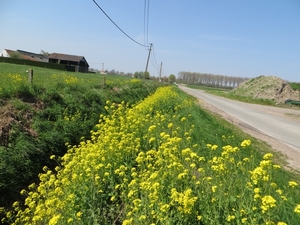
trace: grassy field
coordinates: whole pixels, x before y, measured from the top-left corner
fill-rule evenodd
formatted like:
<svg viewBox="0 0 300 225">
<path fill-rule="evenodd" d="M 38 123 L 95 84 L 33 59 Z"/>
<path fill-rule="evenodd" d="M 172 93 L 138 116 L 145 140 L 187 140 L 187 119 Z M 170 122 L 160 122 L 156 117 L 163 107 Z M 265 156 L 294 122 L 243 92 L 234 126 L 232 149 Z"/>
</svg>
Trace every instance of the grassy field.
<svg viewBox="0 0 300 225">
<path fill-rule="evenodd" d="M 2 161 L 6 165 L 0 165 L 1 184 L 9 191 L 15 184 L 9 180 L 1 180 L 6 177 L 12 178 L 13 172 L 30 171 L 27 163 L 31 160 L 41 171 L 38 180 L 21 191 L 23 198 L 13 203 L 13 211 L 7 207 L 0 210 L 5 217 L 3 221 L 9 224 L 174 224 L 274 224 L 278 225 L 291 224 L 299 225 L 300 213 L 299 175 L 281 169 L 284 163 L 266 144 L 254 139 L 229 123 L 200 108 L 194 99 L 175 87 L 158 87 L 155 83 L 120 77 L 107 77 L 106 84 L 95 75 L 57 72 L 56 70 L 41 76 L 49 78 L 47 82 L 39 77 L 38 69 L 34 69 L 40 82 L 28 87 L 26 76 L 21 74 L 22 70 L 12 73 L 7 69 L 6 73 L 1 73 L 0 84 L 11 81 L 2 87 L 2 109 L 11 104 L 15 117 L 19 117 L 23 124 L 31 124 L 24 128 L 18 122 L 10 134 L 12 138 L 10 145 L 0 146 Z M 41 151 L 52 163 L 40 158 Z M 29 127 L 39 135 L 30 136 Z M 38 108 L 34 105 L 40 101 L 45 105 Z M 28 95 L 26 99 L 32 101 L 23 101 L 24 92 Z M 32 113 L 31 117 L 27 118 L 28 112 Z M 13 168 L 9 162 L 18 168 Z M 9 175 L 7 168 L 12 171 Z"/>
<path fill-rule="evenodd" d="M 132 108 L 122 104 L 117 108 L 109 101 L 106 108 L 111 114 L 102 117 L 90 140 L 82 140 L 79 146 L 69 146 L 69 152 L 60 158 L 53 154 L 50 158 L 58 162 L 54 173 L 45 166 L 39 177 L 41 182 L 37 185 L 30 185 L 29 191 L 23 190 L 22 194 L 26 197 L 25 203 L 27 207 L 24 211 L 18 202 L 14 203 L 15 210 L 18 214 L 14 221 L 21 224 L 125 224 L 228 224 L 299 224 L 300 200 L 298 183 L 275 162 L 273 153 L 263 153 L 260 143 L 246 135 L 231 129 L 229 124 L 220 119 L 216 119 L 198 107 L 192 99 L 175 87 L 165 87 L 159 89 L 152 95 Z M 14 214 L 8 211 L 7 218 Z"/>
<path fill-rule="evenodd" d="M 129 77 L 122 76 L 116 75 L 105 75 L 90 73 L 76 73 L 72 72 L 49 69 L 42 68 L 38 67 L 29 67 L 25 65 L 17 65 L 13 64 L 1 63 L 0 66 L 0 71 L 1 91 L 0 93 L 2 98 L 8 96 L 12 95 L 17 93 L 9 93 L 10 91 L 12 92 L 20 86 L 16 85 L 21 85 L 26 86 L 28 79 L 28 70 L 33 68 L 33 89 L 37 86 L 48 90 L 53 88 L 56 89 L 60 84 L 65 85 L 67 84 L 75 86 L 81 86 L 87 88 L 93 88 L 96 90 L 105 85 L 108 87 L 114 86 L 115 87 L 123 85 L 123 82 L 133 80 Z"/>
<path fill-rule="evenodd" d="M 42 166 L 55 167 L 54 162 L 48 158 L 53 154 L 63 156 L 67 150 L 66 142 L 72 145 L 78 145 L 81 138 L 87 138 L 91 136 L 90 132 L 98 122 L 100 114 L 106 114 L 105 103 L 108 99 L 118 105 L 123 101 L 129 104 L 134 104 L 153 93 L 158 86 L 155 82 L 111 75 L 89 74 L 67 72 L 36 67 L 32 67 L 33 71 L 33 84 L 28 83 L 28 66 L 0 63 L 0 125 L 2 129 L 0 141 L 0 206 L 8 207 L 14 200 L 18 199 L 20 190 L 39 178 L 37 176 L 42 170 Z"/>
</svg>

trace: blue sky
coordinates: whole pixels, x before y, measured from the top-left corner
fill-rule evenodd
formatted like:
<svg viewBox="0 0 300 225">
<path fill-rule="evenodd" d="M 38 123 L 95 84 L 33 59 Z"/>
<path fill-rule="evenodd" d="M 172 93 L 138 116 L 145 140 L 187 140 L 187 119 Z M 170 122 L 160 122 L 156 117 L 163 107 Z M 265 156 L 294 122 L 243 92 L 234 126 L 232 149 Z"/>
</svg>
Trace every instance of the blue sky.
<svg viewBox="0 0 300 225">
<path fill-rule="evenodd" d="M 285 80 L 300 82 L 300 0 L 148 0 L 150 5 L 149 12 L 148 29 L 145 29 L 144 10 L 145 0 L 98 0 L 96 1 L 118 26 L 139 43 L 143 44 L 153 43 L 153 49 L 149 63 L 148 70 L 152 76 L 158 76 L 161 62 L 163 63 L 163 75 L 177 74 L 181 71 L 197 72 L 250 78 L 262 75 L 272 75 L 280 77 Z M 32 0 L 0 0 L 0 51 L 7 49 L 15 50 L 19 49 L 38 53 L 42 50 L 49 52 L 53 52 L 85 56 L 91 68 L 101 69 L 104 62 L 104 69 L 126 72 L 144 71 L 148 54 L 148 49 L 133 42 L 114 26 L 111 22 L 97 7 L 92 0 L 54 0 L 50 1 Z"/>
</svg>

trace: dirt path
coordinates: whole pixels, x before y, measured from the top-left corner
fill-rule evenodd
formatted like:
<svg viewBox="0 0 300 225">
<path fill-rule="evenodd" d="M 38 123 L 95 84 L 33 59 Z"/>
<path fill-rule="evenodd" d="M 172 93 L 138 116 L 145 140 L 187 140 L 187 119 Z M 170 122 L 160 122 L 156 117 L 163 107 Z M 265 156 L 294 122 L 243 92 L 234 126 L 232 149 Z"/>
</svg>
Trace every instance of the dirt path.
<svg viewBox="0 0 300 225">
<path fill-rule="evenodd" d="M 283 155 L 284 159 L 287 163 L 286 167 L 288 169 L 300 172 L 300 155 L 298 151 L 291 147 L 263 133 L 234 117 L 228 114 L 214 106 L 200 99 L 199 101 L 201 106 L 215 114 L 219 115 L 226 120 L 242 129 L 245 132 L 258 139 L 266 142 L 272 147 L 274 151 L 278 152 Z M 261 105 L 257 105 L 251 104 L 251 108 L 252 107 L 257 110 L 262 111 L 292 120 L 300 121 L 300 110 L 290 109 L 287 108 L 271 107 Z"/>
</svg>

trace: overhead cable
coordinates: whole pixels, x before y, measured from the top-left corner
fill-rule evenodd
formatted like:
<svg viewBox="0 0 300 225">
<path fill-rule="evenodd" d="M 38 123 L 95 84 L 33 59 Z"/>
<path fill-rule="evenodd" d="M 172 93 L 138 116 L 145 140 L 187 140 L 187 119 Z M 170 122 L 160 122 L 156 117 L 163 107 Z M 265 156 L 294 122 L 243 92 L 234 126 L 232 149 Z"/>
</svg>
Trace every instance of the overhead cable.
<svg viewBox="0 0 300 225">
<path fill-rule="evenodd" d="M 147 0 L 145 0 L 144 3 L 144 43 L 146 46 L 146 43 L 150 43 L 148 41 L 148 32 L 149 16 L 149 8 L 150 0 L 148 0 L 148 4 L 147 5 Z"/>
<path fill-rule="evenodd" d="M 119 27 L 107 14 L 99 5 L 95 0 L 92 1 L 96 4 L 96 5 L 112 23 L 126 36 L 131 40 L 137 44 L 144 47 L 148 47 L 149 46 L 140 43 L 136 41 L 132 38 Z"/>
<path fill-rule="evenodd" d="M 159 65 L 156 60 L 154 48 L 154 44 L 153 47 L 153 52 L 154 60 L 157 66 L 159 66 Z"/>
</svg>

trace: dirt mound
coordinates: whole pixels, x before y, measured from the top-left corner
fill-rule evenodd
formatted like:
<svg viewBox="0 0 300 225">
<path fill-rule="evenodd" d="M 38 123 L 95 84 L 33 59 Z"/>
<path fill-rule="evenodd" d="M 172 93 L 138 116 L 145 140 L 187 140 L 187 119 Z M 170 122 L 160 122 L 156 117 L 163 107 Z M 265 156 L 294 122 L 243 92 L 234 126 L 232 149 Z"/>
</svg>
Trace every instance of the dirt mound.
<svg viewBox="0 0 300 225">
<path fill-rule="evenodd" d="M 0 146 L 4 146 L 7 147 L 9 143 L 10 134 L 13 124 L 18 124 L 19 128 L 21 129 L 29 135 L 33 137 L 37 137 L 38 136 L 36 132 L 31 128 L 33 112 L 30 110 L 39 110 L 44 108 L 44 106 L 43 102 L 39 101 L 31 104 L 25 103 L 22 104 L 28 104 L 33 109 L 23 110 L 18 110 L 12 103 L 8 102 L 1 101 L 0 104 Z"/>
<path fill-rule="evenodd" d="M 11 112 L 10 109 L 1 109 L 0 112 L 0 146 L 7 146 L 8 144 L 9 136 L 9 132 L 12 125 L 12 123 L 14 120 L 14 116 Z"/>
<path fill-rule="evenodd" d="M 259 77 L 248 80 L 242 83 L 236 88 L 231 91 L 234 93 L 238 95 L 256 98 L 257 99 L 262 99 L 273 100 L 277 103 L 284 103 L 285 100 L 289 99 L 296 100 L 300 100 L 300 96 L 299 91 L 294 91 L 287 82 L 283 80 L 280 78 L 273 76 L 259 76 Z"/>
</svg>

